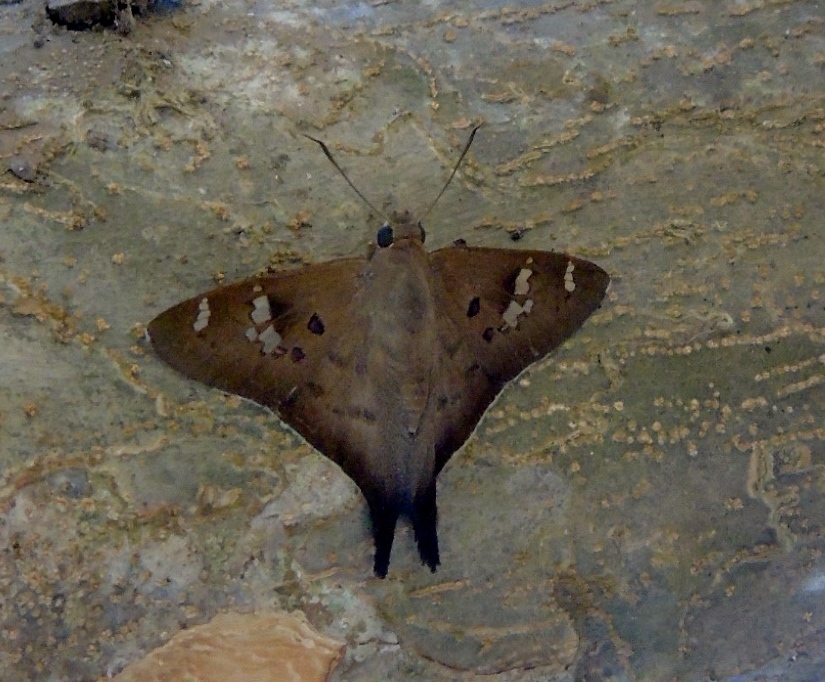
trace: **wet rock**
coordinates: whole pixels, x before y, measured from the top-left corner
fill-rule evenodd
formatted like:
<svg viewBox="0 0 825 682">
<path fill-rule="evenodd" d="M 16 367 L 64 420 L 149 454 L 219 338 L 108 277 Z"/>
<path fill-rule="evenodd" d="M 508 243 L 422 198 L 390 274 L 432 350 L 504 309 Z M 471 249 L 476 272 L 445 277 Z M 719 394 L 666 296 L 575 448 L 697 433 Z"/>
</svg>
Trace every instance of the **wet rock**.
<svg viewBox="0 0 825 682">
<path fill-rule="evenodd" d="M 195 682 L 207 682 L 240 679 L 250 682 L 321 682 L 326 680 L 340 658 L 344 643 L 316 632 L 301 612 L 274 612 L 270 613 L 221 613 L 207 624 L 179 632 L 166 644 L 129 666 L 114 678 L 117 682 L 169 682 L 186 679 Z"/>
<path fill-rule="evenodd" d="M 103 152 L 116 150 L 118 145 L 113 135 L 101 130 L 93 129 L 94 130 L 89 130 L 86 136 L 86 142 L 88 146 L 98 151 Z"/>
<path fill-rule="evenodd" d="M 37 167 L 28 157 L 19 155 L 13 157 L 9 162 L 7 168 L 15 177 L 26 182 L 34 182 L 37 177 Z"/>
<path fill-rule="evenodd" d="M 87 30 L 96 26 L 114 27 L 119 34 L 127 35 L 133 31 L 135 26 L 135 15 L 144 15 L 152 11 L 170 11 L 175 9 L 181 4 L 176 0 L 47 0 L 46 7 L 48 18 L 54 23 L 72 30 Z"/>
<path fill-rule="evenodd" d="M 73 30 L 85 30 L 97 25 L 110 25 L 114 22 L 115 16 L 116 3 L 111 0 L 47 0 L 46 7 L 47 15 L 52 22 Z"/>
<path fill-rule="evenodd" d="M 88 471 L 81 468 L 75 467 L 56 471 L 48 477 L 49 482 L 55 493 L 65 495 L 73 499 L 78 499 L 90 496 L 95 491 L 91 483 Z"/>
</svg>

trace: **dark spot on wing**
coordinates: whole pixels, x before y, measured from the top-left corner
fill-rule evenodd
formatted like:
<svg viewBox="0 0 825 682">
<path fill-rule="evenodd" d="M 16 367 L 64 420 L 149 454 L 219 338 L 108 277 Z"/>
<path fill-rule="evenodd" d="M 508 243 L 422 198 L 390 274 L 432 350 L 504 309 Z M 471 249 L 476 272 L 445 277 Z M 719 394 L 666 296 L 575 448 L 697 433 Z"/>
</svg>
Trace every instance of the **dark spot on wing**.
<svg viewBox="0 0 825 682">
<path fill-rule="evenodd" d="M 325 329 L 324 323 L 318 314 L 314 313 L 311 317 L 307 324 L 308 330 L 314 334 L 318 335 L 322 335 L 324 333 Z"/>
<path fill-rule="evenodd" d="M 480 367 L 479 363 L 475 362 L 469 366 L 465 372 L 465 376 L 468 376 L 477 371 L 481 368 Z"/>
<path fill-rule="evenodd" d="M 287 304 L 272 297 L 268 295 L 268 299 L 271 317 L 274 321 L 275 320 L 285 313 L 286 313 L 289 307 Z"/>
<path fill-rule="evenodd" d="M 457 247 L 464 248 L 468 245 L 465 239 L 461 238 L 458 239 L 454 240 L 453 245 Z"/>
<path fill-rule="evenodd" d="M 344 358 L 341 354 L 334 350 L 330 350 L 327 355 L 328 358 L 333 365 L 343 368 L 346 367 L 346 362 Z"/>
<path fill-rule="evenodd" d="M 291 358 L 293 362 L 299 362 L 305 358 L 305 353 L 300 347 L 296 346 L 291 349 Z"/>
<path fill-rule="evenodd" d="M 461 340 L 457 338 L 452 339 L 447 339 L 443 344 L 444 351 L 447 357 L 453 357 L 456 353 L 462 346 Z"/>
<path fill-rule="evenodd" d="M 437 409 L 440 410 L 444 409 L 447 405 L 448 405 L 449 401 L 446 395 L 440 395 L 437 400 Z"/>
<path fill-rule="evenodd" d="M 322 396 L 325 392 L 323 388 L 318 384 L 312 381 L 308 381 L 305 385 L 306 388 L 313 398 L 318 398 Z"/>
<path fill-rule="evenodd" d="M 351 405 L 342 407 L 336 406 L 331 406 L 331 412 L 337 416 L 344 417 L 350 420 L 361 420 L 369 422 L 373 422 L 377 421 L 377 417 L 375 413 L 369 409 Z"/>
<path fill-rule="evenodd" d="M 513 296 L 515 295 L 515 291 L 516 281 L 521 272 L 521 268 L 519 267 L 510 274 L 506 279 L 504 283 L 504 287 L 507 293 Z"/>
<path fill-rule="evenodd" d="M 482 338 L 486 341 L 488 342 L 492 341 L 494 334 L 494 329 L 491 327 L 487 327 L 482 334 Z"/>
<path fill-rule="evenodd" d="M 476 316 L 480 310 L 480 298 L 477 296 L 470 301 L 467 311 L 467 317 L 471 318 Z"/>
</svg>

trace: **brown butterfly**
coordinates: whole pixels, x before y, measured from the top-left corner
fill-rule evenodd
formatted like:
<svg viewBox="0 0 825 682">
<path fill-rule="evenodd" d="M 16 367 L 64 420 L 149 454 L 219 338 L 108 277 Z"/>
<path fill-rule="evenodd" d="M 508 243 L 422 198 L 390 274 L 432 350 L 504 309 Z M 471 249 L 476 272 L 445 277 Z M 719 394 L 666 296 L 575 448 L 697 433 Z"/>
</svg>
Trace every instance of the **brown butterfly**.
<svg viewBox="0 0 825 682">
<path fill-rule="evenodd" d="M 168 309 L 150 323 L 148 331 L 159 357 L 186 376 L 269 407 L 356 482 L 369 504 L 375 545 L 374 574 L 386 576 L 397 521 L 400 515 L 410 519 L 421 559 L 433 572 L 440 563 L 437 533 L 436 477 L 454 452 L 462 446 L 505 384 L 571 336 L 600 304 L 610 280 L 606 272 L 591 262 L 554 252 L 469 247 L 462 241 L 430 253 L 425 250 L 423 226 L 408 213 L 396 214 L 377 233 L 375 249 L 368 258 L 343 258 L 294 270 L 254 277 L 204 293 Z M 314 140 L 365 202 L 322 141 Z M 449 179 L 454 175 L 478 128 L 472 133 Z"/>
</svg>

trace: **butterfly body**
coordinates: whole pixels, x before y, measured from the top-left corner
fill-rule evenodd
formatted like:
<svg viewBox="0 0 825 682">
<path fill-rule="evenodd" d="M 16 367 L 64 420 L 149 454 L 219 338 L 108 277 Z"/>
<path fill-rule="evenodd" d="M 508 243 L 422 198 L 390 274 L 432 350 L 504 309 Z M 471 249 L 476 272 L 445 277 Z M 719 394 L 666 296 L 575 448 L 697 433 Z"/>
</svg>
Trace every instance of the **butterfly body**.
<svg viewBox="0 0 825 682">
<path fill-rule="evenodd" d="M 439 345 L 437 304 L 434 294 L 435 288 L 427 254 L 419 237 L 397 229 L 391 247 L 376 250 L 369 259 L 363 261 L 356 277 L 359 282 L 353 303 L 353 329 L 349 336 L 351 377 L 347 405 L 340 408 L 345 418 L 339 423 L 341 452 L 338 457 L 344 469 L 359 485 L 369 504 L 376 546 L 375 572 L 383 577 L 387 571 L 396 522 L 400 515 L 409 517 L 413 524 L 421 558 L 433 570 L 440 564 L 436 531 L 434 396 L 438 394 L 440 377 L 437 354 L 433 352 Z"/>
<path fill-rule="evenodd" d="M 369 505 L 376 550 L 374 570 L 381 578 L 387 573 L 396 523 L 400 516 L 410 518 L 422 561 L 434 572 L 440 561 L 436 524 L 436 477 L 453 453 L 463 445 L 504 385 L 571 335 L 598 306 L 610 281 L 607 274 L 595 264 L 560 253 L 467 247 L 462 241 L 429 254 L 423 246 L 424 230 L 406 213 L 393 215 L 393 226 L 379 229 L 376 248 L 368 258 L 345 258 L 286 272 L 255 277 L 210 291 L 165 310 L 149 324 L 148 333 L 159 356 L 184 375 L 272 408 L 318 450 L 340 466 L 359 486 Z"/>
</svg>

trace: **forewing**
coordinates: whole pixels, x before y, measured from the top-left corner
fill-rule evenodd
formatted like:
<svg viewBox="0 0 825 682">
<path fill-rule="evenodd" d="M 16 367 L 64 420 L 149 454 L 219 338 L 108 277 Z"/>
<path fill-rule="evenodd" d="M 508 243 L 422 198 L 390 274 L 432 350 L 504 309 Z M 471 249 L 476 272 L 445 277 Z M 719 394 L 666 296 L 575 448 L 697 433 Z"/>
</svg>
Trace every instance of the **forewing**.
<svg viewBox="0 0 825 682">
<path fill-rule="evenodd" d="M 591 262 L 554 252 L 474 248 L 457 245 L 431 253 L 439 311 L 439 327 L 443 350 L 443 394 L 438 419 L 437 461 L 439 470 L 472 432 L 486 409 L 506 383 L 559 345 L 581 327 L 586 319 L 600 304 L 609 283 L 607 272 Z"/>
<path fill-rule="evenodd" d="M 153 345 L 159 357 L 184 375 L 227 392 L 243 396 L 271 408 L 324 454 L 341 465 L 360 486 L 364 481 L 359 452 L 368 451 L 374 429 L 370 424 L 358 421 L 347 407 L 354 392 L 353 355 L 365 341 L 363 327 L 354 317 L 353 306 L 361 286 L 363 259 L 341 259 L 288 272 L 256 277 L 216 289 L 173 306 L 154 319 L 147 328 Z"/>
</svg>

